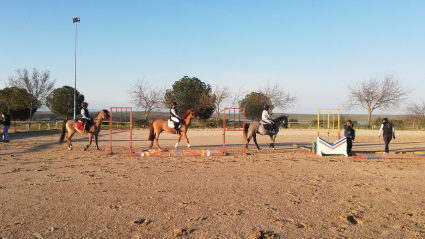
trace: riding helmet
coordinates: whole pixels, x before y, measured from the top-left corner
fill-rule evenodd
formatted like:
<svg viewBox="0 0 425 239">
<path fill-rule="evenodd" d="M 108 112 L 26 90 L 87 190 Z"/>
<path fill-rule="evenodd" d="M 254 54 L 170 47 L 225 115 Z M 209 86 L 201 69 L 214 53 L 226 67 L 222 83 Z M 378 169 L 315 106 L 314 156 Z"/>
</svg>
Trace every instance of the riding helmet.
<svg viewBox="0 0 425 239">
<path fill-rule="evenodd" d="M 82 102 L 81 105 L 81 107 L 87 107 L 88 105 L 88 103 L 86 102 Z"/>
<path fill-rule="evenodd" d="M 175 105 L 177 105 L 177 102 L 172 102 L 173 107 Z"/>
<path fill-rule="evenodd" d="M 264 109 L 267 110 L 269 110 L 269 105 L 264 105 Z"/>
</svg>

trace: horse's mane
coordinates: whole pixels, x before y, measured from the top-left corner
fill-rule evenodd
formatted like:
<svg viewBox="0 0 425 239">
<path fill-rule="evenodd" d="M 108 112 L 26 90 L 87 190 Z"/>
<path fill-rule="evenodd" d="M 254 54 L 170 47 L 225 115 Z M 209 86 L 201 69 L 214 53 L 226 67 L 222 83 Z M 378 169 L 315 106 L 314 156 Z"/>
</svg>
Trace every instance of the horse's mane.
<svg viewBox="0 0 425 239">
<path fill-rule="evenodd" d="M 193 109 L 190 109 L 188 110 L 183 114 L 181 118 L 184 119 L 186 119 L 191 113 Z"/>
<path fill-rule="evenodd" d="M 275 123 L 278 122 L 282 121 L 284 118 L 288 118 L 284 115 L 282 116 L 280 116 L 275 119 L 274 120 Z"/>
<path fill-rule="evenodd" d="M 94 118 L 98 116 L 102 113 L 106 112 L 108 111 L 104 109 L 102 110 L 101 111 L 97 113 L 95 117 L 92 118 Z"/>
</svg>

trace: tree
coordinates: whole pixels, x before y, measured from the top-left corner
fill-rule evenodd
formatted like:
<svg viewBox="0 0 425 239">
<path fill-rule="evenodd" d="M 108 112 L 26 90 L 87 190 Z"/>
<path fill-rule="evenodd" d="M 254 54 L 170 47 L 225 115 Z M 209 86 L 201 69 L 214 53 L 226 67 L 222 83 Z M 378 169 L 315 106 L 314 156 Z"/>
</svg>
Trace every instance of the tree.
<svg viewBox="0 0 425 239">
<path fill-rule="evenodd" d="M 52 91 L 54 87 L 55 80 L 50 81 L 50 72 L 46 70 L 46 71 L 39 72 L 34 68 L 31 77 L 27 69 L 16 69 L 17 76 L 9 77 L 9 85 L 13 87 L 13 86 L 18 88 L 27 90 L 28 93 L 33 96 L 27 103 L 27 104 L 30 109 L 29 122 L 32 118 L 33 110 L 35 109 L 34 113 L 38 108 L 43 106 L 47 97 Z"/>
<path fill-rule="evenodd" d="M 58 116 L 62 116 L 68 120 L 68 119 L 73 117 L 74 109 L 74 88 L 69 86 L 63 86 L 52 91 L 50 95 L 46 99 L 46 106 L 50 109 L 52 113 Z M 85 97 L 77 90 L 76 93 L 76 110 L 77 112 L 81 111 L 81 103 L 84 102 Z"/>
<path fill-rule="evenodd" d="M 164 89 L 149 83 L 149 82 L 142 80 L 130 85 L 130 87 L 127 91 L 130 97 L 130 103 L 135 104 L 136 108 L 140 108 L 144 109 L 145 119 L 146 121 L 149 115 L 152 110 L 160 108 L 163 106 L 163 101 Z"/>
<path fill-rule="evenodd" d="M 359 84 L 348 85 L 348 98 L 345 103 L 345 108 L 349 110 L 360 106 L 362 108 L 368 110 L 368 124 L 370 127 L 371 119 L 371 115 L 373 111 L 379 108 L 388 109 L 394 109 L 399 107 L 401 103 L 405 102 L 407 96 L 410 92 L 410 90 L 404 88 L 399 82 L 394 75 L 384 75 L 382 80 L 375 78 L 370 78 L 369 80 L 358 83 Z"/>
<path fill-rule="evenodd" d="M 296 94 L 297 93 L 292 93 L 288 91 L 284 91 L 277 82 L 271 85 L 268 81 L 267 84 L 262 88 L 260 88 L 260 93 L 264 94 L 268 99 L 269 97 L 269 101 L 268 103 L 272 112 L 274 108 L 279 108 L 283 110 L 294 107 L 297 103 L 298 103 L 299 99 Z"/>
<path fill-rule="evenodd" d="M 165 94 L 164 101 L 166 105 L 170 105 L 174 101 L 178 102 L 177 110 L 180 112 L 186 112 L 188 109 L 193 108 L 198 116 L 202 119 L 209 119 L 215 110 L 212 106 L 214 101 L 214 97 L 211 93 L 211 86 L 203 82 L 196 77 L 190 78 L 186 76 L 174 83 L 172 89 L 167 89 Z"/>
<path fill-rule="evenodd" d="M 216 120 L 220 119 L 219 118 L 220 112 L 224 111 L 222 110 L 221 107 L 224 101 L 230 97 L 230 91 L 228 87 L 221 87 L 217 86 L 214 91 L 213 95 L 215 99 L 213 104 L 212 105 L 216 113 Z"/>
<path fill-rule="evenodd" d="M 417 125 L 421 125 L 419 126 L 423 127 L 425 126 L 424 121 L 425 123 L 425 101 L 421 99 L 421 102 L 409 102 L 405 110 L 406 115 L 410 118 L 414 120 L 412 121 Z"/>
<path fill-rule="evenodd" d="M 258 92 L 250 92 L 252 93 L 246 95 L 244 99 L 241 100 L 239 106 L 243 108 L 245 108 L 245 114 L 246 118 L 253 120 L 260 120 L 261 118 L 262 112 L 264 108 L 264 105 L 269 104 L 270 100 L 267 96 L 262 93 Z"/>
<path fill-rule="evenodd" d="M 10 116 L 12 120 L 26 120 L 30 110 L 27 106 L 27 102 L 30 102 L 33 97 L 26 90 L 15 87 L 7 87 L 0 91 L 0 112 L 7 112 Z M 32 113 L 36 112 L 34 108 Z"/>
</svg>

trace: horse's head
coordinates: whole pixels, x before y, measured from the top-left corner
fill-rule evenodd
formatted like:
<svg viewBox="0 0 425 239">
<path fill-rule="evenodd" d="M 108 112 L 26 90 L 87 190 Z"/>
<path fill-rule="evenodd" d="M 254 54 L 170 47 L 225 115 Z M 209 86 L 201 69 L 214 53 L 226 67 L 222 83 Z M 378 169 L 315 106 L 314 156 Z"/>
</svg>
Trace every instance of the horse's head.
<svg viewBox="0 0 425 239">
<path fill-rule="evenodd" d="M 192 107 L 191 109 L 187 110 L 182 116 L 181 118 L 184 119 L 188 119 L 190 120 L 196 117 L 196 113 L 194 109 L 193 111 Z"/>
<path fill-rule="evenodd" d="M 288 122 L 289 122 L 288 120 L 289 116 L 288 116 L 282 115 L 284 116 L 280 116 L 274 120 L 275 124 L 280 124 L 278 125 L 282 124 L 284 128 L 288 128 Z"/>
<path fill-rule="evenodd" d="M 104 109 L 104 110 L 101 111 L 101 118 L 104 120 L 108 120 L 110 118 L 109 111 Z"/>
</svg>

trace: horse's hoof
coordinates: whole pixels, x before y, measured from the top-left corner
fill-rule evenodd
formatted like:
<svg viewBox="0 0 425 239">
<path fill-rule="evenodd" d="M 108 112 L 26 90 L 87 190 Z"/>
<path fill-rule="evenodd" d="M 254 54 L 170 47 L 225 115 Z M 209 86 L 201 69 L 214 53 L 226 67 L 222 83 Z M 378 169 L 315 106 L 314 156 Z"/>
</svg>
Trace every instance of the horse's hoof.
<svg viewBox="0 0 425 239">
<path fill-rule="evenodd" d="M 187 148 L 190 150 L 192 150 L 192 148 L 190 147 Z"/>
</svg>

